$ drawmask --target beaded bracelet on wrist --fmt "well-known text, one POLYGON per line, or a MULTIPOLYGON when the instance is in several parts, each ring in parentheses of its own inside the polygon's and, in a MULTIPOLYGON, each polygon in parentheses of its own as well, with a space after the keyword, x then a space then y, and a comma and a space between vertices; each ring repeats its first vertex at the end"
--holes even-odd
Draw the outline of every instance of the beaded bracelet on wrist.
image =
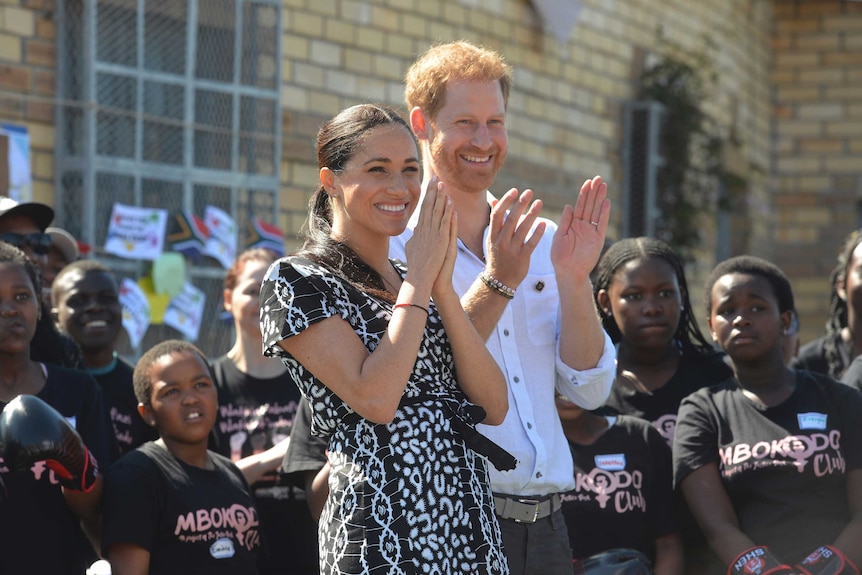
POLYGON ((513 299, 516 291, 517 290, 505 285, 492 275, 486 271, 484 271, 480 274, 480 278, 487 287, 496 293, 508 299, 513 299))

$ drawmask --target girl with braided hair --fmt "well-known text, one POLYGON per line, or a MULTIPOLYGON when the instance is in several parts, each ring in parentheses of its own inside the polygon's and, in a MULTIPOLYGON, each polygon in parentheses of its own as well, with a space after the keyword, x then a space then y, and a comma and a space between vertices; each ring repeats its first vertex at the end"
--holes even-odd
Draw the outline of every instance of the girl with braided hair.
MULTIPOLYGON (((682 261, 667 242, 651 237, 621 239, 610 247, 597 265, 594 294, 604 328, 617 345, 617 374, 608 400, 600 413, 607 416, 631 416, 647 420, 672 448, 679 406, 684 398, 698 389, 716 384, 730 377, 732 373, 721 353, 716 351, 702 334, 694 316, 682 261)), ((683 501, 677 497, 677 519, 684 544, 686 566, 696 567, 708 551, 700 531, 683 501)))
POLYGON ((862 261, 862 229, 856 229, 845 238, 830 278, 831 289, 828 315, 825 335, 804 345, 792 365, 795 369, 802 369, 826 374, 835 379, 840 379, 854 358, 862 353, 862 338, 856 339, 854 335, 862 332, 862 261))
POLYGON ((732 375, 730 369, 702 334, 696 322, 689 298, 689 292, 681 260, 665 241, 649 237, 621 239, 610 247, 597 266, 594 293, 603 326, 617 346, 618 366, 616 379, 603 411, 612 414, 624 414, 647 419, 671 445, 680 400, 697 389, 717 383, 732 375))

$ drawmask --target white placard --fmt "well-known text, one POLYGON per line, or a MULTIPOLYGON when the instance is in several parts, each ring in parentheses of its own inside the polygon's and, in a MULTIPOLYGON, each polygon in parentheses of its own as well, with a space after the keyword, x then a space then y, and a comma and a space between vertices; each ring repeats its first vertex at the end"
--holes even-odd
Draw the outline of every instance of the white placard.
POLYGON ((122 324, 128 335, 132 348, 138 348, 150 324, 151 311, 149 301, 143 290, 132 279, 124 278, 120 287, 119 299, 122 306, 122 324))
POLYGON ((107 234, 105 246, 105 251, 121 257, 132 259, 155 260, 160 256, 163 250, 168 212, 162 209, 134 207, 121 204, 114 204, 107 234))
POLYGON ((186 282, 181 293, 171 300, 164 314, 163 323, 177 330, 192 341, 197 341, 200 327, 202 322, 206 298, 204 292, 191 284, 186 282))
POLYGON ((210 232, 210 237, 207 239, 204 252, 219 261, 225 269, 230 268, 236 256, 237 248, 237 227, 235 221, 229 214, 214 206, 206 206, 204 221, 210 232))

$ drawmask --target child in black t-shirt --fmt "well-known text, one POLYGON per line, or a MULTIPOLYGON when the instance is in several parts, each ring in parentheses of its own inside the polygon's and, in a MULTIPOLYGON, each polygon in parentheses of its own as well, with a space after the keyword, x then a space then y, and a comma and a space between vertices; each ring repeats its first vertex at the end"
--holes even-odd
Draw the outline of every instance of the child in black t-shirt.
POLYGON ((862 338, 854 337, 862 332, 862 309, 859 309, 862 293, 862 229, 857 229, 846 236, 839 251, 837 259, 829 278, 830 291, 829 302, 829 310, 825 325, 824 335, 803 345, 792 362, 793 367, 825 374, 834 379, 841 378, 854 359, 862 353, 862 338))
POLYGON ((646 420, 624 415, 603 417, 582 409, 558 394, 555 398, 558 412, 573 456, 576 488, 562 495, 562 509, 567 526, 574 559, 582 560, 601 552, 616 548, 634 549, 643 553, 653 562, 655 575, 672 575, 681 573, 683 568, 683 547, 676 523, 671 474, 671 452, 662 436, 646 420))
POLYGON ((859 392, 819 374, 785 367, 780 334, 790 326, 793 295, 788 280, 777 267, 759 258, 740 256, 718 264, 707 281, 706 297, 710 330, 715 341, 728 353, 735 377, 722 384, 693 393, 681 404, 673 449, 674 476, 717 559, 712 572, 753 575, 765 573, 859 573, 851 563, 862 563, 862 396, 859 392))
POLYGON ((137 411, 137 405, 132 382, 133 366, 118 356, 115 350, 122 325, 122 307, 119 300, 119 289, 115 276, 105 265, 93 260, 79 260, 64 267, 56 277, 52 286, 51 299, 53 303, 52 316, 62 332, 70 336, 81 348, 86 369, 96 380, 102 389, 109 411, 119 454, 127 453, 146 442, 157 439, 158 434, 142 420, 137 411))
MULTIPOLYGON (((81 526, 93 542, 98 538, 102 481, 99 465, 107 466, 112 452, 109 422, 102 395, 95 381, 85 373, 31 360, 31 350, 41 309, 41 279, 36 267, 21 250, 0 241, 0 411, 9 425, 0 441, 0 484, 5 484, 5 498, 0 507, 0 573, 43 573, 78 575, 97 557, 81 526), (24 402, 33 395, 52 408, 55 418, 62 418, 62 424, 72 428, 87 449, 73 449, 65 445, 54 450, 56 443, 37 433, 24 435, 20 421, 27 421, 33 415, 24 402), (57 467, 55 459, 67 459, 51 450, 73 457, 84 474, 76 477, 57 467)), ((37 427, 47 432, 51 422, 43 420, 37 427)))
POLYGON ((134 383, 140 416, 159 432, 160 438, 144 445, 119 459, 105 480, 103 552, 111 563, 114 575, 141 574, 205 574, 257 575, 256 552, 260 542, 258 517, 247 484, 240 470, 226 458, 207 449, 209 435, 216 419, 217 394, 208 365, 202 353, 192 343, 170 340, 156 345, 139 360, 134 373, 134 383))
POLYGON ((278 258, 277 253, 261 248, 252 248, 239 254, 225 276, 223 297, 225 310, 231 313, 235 329, 235 342, 227 353, 211 362, 214 381, 218 392, 219 412, 213 431, 211 449, 231 459, 242 471, 251 488, 253 499, 260 518, 262 542, 258 566, 262 575, 317 575, 319 571, 317 525, 310 514, 304 491, 287 483, 277 472, 292 437, 292 426, 301 394, 283 363, 263 356, 259 298, 261 283, 269 266, 278 258))
POLYGON ((731 372, 719 353, 707 342, 695 321, 682 262, 669 245, 661 240, 649 237, 623 239, 613 244, 602 257, 597 267, 594 288, 595 299, 605 329, 617 345, 618 369, 611 393, 600 413, 623 414, 647 419, 672 446, 678 408, 682 399, 697 389, 718 383, 731 376, 731 372))

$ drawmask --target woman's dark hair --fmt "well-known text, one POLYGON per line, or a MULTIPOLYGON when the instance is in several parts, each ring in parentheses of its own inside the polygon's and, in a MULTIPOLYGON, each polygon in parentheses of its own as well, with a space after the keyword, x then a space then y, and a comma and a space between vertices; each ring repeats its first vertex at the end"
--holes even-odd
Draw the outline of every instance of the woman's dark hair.
MULTIPOLYGON (((344 243, 331 238, 332 214, 331 200, 321 184, 312 196, 309 207, 309 214, 305 229, 306 238, 302 249, 298 254, 324 265, 349 282, 366 291, 384 299, 394 301, 386 289, 381 276, 344 243)), ((393 109, 385 105, 363 104, 345 109, 322 126, 317 137, 318 169, 328 168, 336 174, 340 173, 348 162, 361 147, 365 137, 371 129, 386 125, 400 125, 413 137, 412 131, 404 119, 393 109)))
POLYGON ((610 246, 598 263, 595 274, 594 297, 604 328, 616 344, 622 340, 622 335, 613 317, 603 311, 598 303, 598 294, 600 290, 608 290, 618 269, 631 260, 658 258, 669 264, 674 271, 681 291, 680 295, 683 305, 680 318, 673 338, 679 343, 684 353, 716 354, 715 348, 707 341, 701 332, 695 318, 690 301, 689 292, 682 262, 670 245, 660 239, 649 237, 638 237, 619 240, 610 246))
POLYGON ((187 341, 171 339, 160 342, 149 349, 137 362, 133 374, 133 384, 135 396, 139 403, 147 406, 151 405, 152 383, 150 376, 151 368, 161 357, 174 354, 191 356, 199 358, 211 373, 211 367, 206 357, 198 347, 187 341))
POLYGON ((830 287, 829 310, 825 327, 826 331, 823 344, 823 349, 829 375, 835 378, 839 378, 847 367, 840 351, 842 344, 842 330, 848 326, 848 302, 839 296, 838 289, 846 283, 848 268, 852 261, 852 256, 856 248, 862 241, 862 229, 857 229, 849 234, 845 239, 839 252, 835 266, 830 275, 830 287))
POLYGON ((783 313, 795 310, 795 303, 790 282, 783 272, 774 264, 764 259, 748 255, 744 255, 728 259, 716 265, 705 283, 704 301, 708 315, 712 310, 712 290, 716 282, 723 276, 736 273, 761 277, 765 279, 771 286, 777 301, 779 312, 783 313))

